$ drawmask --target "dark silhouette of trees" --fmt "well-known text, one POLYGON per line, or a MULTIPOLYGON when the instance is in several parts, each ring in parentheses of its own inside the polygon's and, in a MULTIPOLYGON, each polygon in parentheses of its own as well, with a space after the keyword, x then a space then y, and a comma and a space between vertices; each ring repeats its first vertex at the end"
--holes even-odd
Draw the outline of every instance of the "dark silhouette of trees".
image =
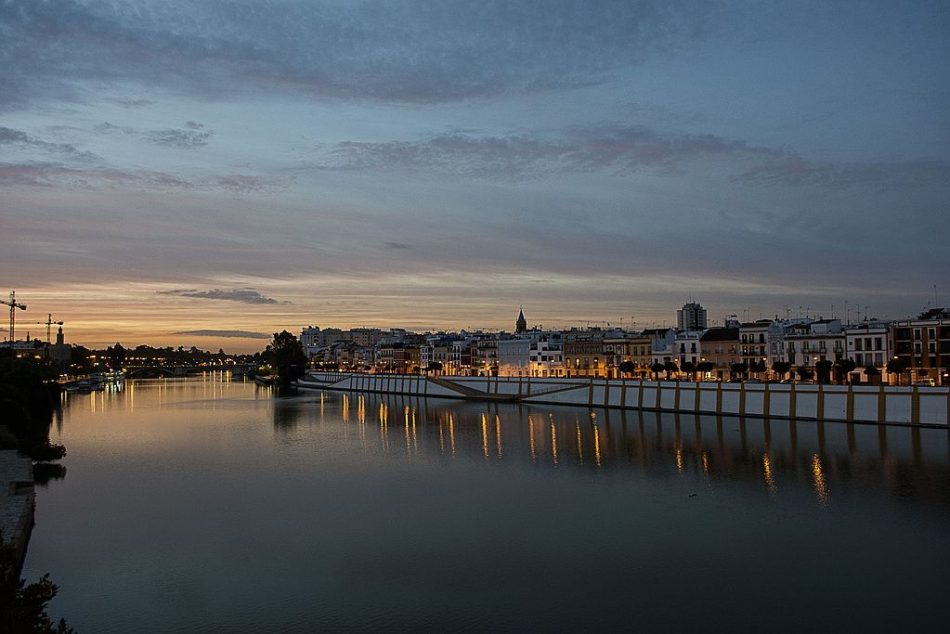
POLYGON ((887 362, 886 369, 889 374, 895 374, 897 379, 897 385, 901 384, 901 374, 906 371, 907 367, 906 362, 899 358, 895 357, 895 358, 887 362))
POLYGON ((833 362, 829 360, 825 359, 819 361, 815 364, 815 368, 818 382, 822 384, 826 384, 830 383, 832 374, 833 362))
POLYGON ((265 351, 265 359, 277 371, 278 383, 281 387, 288 387, 292 381, 303 377, 307 366, 307 359, 302 346, 296 336, 285 330, 273 335, 272 343, 268 345, 265 351))
POLYGON ((671 380, 673 373, 679 372, 679 366, 675 363, 677 362, 670 361, 663 363, 663 370, 665 371, 667 380, 671 380))
POLYGON ((846 382, 850 383, 850 373, 854 371, 858 365, 851 359, 844 358, 836 361, 835 365, 838 383, 846 382))
POLYGON ((804 365, 801 365, 796 368, 796 373, 799 379, 803 381, 808 381, 812 380, 814 376, 814 372, 804 365))
POLYGON ((682 364, 682 371, 687 374, 688 378, 695 379, 696 366, 693 362, 687 361, 682 364))
POLYGON ((784 361, 775 361, 772 365, 772 369, 778 376, 780 380, 788 374, 792 368, 791 363, 784 361))

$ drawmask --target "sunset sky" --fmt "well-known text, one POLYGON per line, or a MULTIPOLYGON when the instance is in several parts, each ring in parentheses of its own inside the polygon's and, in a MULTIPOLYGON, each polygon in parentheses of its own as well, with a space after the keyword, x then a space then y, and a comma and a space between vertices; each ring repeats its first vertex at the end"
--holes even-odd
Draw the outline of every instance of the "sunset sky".
MULTIPOLYGON (((884 2, 472 1, 145 1, 0 0, 0 281, 29 306, 20 323, 63 319, 68 341, 94 346, 143 343, 258 351, 275 330, 306 327, 511 328, 522 303, 530 324, 563 327, 601 320, 639 327, 675 322, 675 310, 691 297, 707 307, 711 319, 846 312, 894 318, 911 315, 950 297, 950 2, 884 2)), ((43 326, 18 327, 40 337, 43 326)))

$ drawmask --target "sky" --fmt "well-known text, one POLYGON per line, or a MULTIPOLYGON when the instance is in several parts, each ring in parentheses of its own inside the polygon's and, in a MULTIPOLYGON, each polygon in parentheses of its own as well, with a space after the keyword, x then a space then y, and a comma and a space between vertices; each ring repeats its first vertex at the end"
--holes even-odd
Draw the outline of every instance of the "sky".
POLYGON ((182 345, 239 352, 260 350, 273 332, 306 326, 511 329, 522 304, 530 324, 553 328, 605 323, 636 328, 675 323, 675 310, 691 298, 705 305, 714 323, 733 313, 741 319, 790 315, 901 318, 950 302, 950 2, 596 0, 434 1, 0 0, 0 281, 24 303, 17 336, 39 336, 48 314, 65 323, 66 340, 87 345, 182 345))

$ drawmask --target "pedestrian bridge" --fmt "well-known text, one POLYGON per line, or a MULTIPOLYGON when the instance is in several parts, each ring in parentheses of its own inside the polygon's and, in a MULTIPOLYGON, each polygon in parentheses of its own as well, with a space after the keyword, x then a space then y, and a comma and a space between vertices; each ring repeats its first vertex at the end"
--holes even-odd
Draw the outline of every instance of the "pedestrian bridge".
POLYGON ((374 392, 466 400, 668 411, 691 414, 717 414, 774 418, 871 423, 905 424, 947 427, 950 422, 950 387, 783 384, 777 383, 739 383, 570 378, 421 376, 417 375, 346 373, 338 372, 310 372, 296 384, 304 389, 374 392))

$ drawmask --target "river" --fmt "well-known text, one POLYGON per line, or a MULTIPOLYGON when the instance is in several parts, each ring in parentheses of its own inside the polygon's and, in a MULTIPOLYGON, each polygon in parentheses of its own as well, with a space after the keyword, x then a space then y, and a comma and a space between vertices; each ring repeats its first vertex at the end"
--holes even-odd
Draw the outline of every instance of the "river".
POLYGON ((50 437, 68 447, 66 478, 38 487, 36 519, 23 575, 32 581, 47 571, 60 589, 48 612, 83 632, 415 630, 645 630, 886 631, 945 627, 947 565, 950 560, 950 437, 946 430, 731 418, 421 399, 387 395, 304 392, 289 398, 220 373, 193 379, 130 381, 119 391, 67 395, 50 437))

